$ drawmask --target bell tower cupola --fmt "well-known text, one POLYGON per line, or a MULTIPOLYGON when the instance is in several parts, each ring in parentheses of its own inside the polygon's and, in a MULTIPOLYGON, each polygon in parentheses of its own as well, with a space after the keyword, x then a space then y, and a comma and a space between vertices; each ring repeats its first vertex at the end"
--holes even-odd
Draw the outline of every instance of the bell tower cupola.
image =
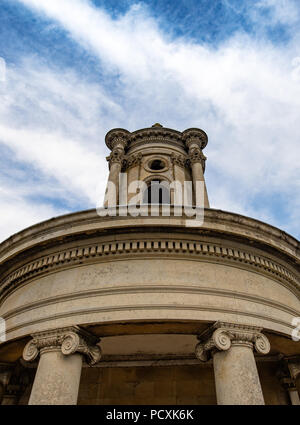
MULTIPOLYGON (((174 182, 179 182, 182 186, 185 182, 192 181, 192 202, 195 203, 197 186, 197 181, 204 183, 204 207, 209 209, 209 202, 204 177, 206 157, 203 153, 208 141, 207 135, 203 130, 196 128, 191 128, 182 132, 164 127, 157 123, 150 127, 131 132, 119 128, 110 130, 107 134, 105 139, 107 147, 112 151, 107 158, 110 172, 108 180, 116 186, 116 204, 120 206, 120 173, 126 173, 126 181, 128 186, 135 181, 145 182, 147 188, 153 183, 165 185, 166 187, 174 182)), ((159 203, 167 202, 173 204, 175 202, 171 192, 169 198, 166 202, 167 197, 158 199, 159 203)), ((152 203, 151 199, 145 192, 144 203, 152 203)), ((127 201, 134 195, 129 193, 127 201)))

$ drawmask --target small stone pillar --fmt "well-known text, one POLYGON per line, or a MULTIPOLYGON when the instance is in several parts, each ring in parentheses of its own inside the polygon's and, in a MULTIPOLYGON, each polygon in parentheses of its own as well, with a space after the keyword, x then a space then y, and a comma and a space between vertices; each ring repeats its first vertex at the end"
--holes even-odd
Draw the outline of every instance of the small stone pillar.
POLYGON ((197 196, 197 181, 203 182, 204 188, 204 208, 210 208, 209 203, 207 191, 204 177, 205 165, 206 158, 202 151, 202 149, 206 146, 207 142, 207 136, 202 130, 196 129, 188 129, 183 132, 183 136, 185 141, 185 144, 188 150, 188 159, 191 165, 192 173, 193 184, 194 194, 194 201, 196 204, 197 196))
POLYGON ((267 354, 271 348, 268 339, 261 332, 262 329, 252 326, 240 325, 228 323, 218 322, 198 337, 200 342, 196 347, 196 357, 202 361, 207 361, 212 355, 213 361, 217 399, 217 403, 221 405, 264 405, 264 400, 254 356, 253 351, 254 347, 260 354, 267 354))
POLYGON ((99 345, 95 345, 99 340, 87 332, 76 327, 71 327, 48 331, 37 333, 32 335, 33 339, 24 347, 23 357, 25 361, 34 361, 40 353, 40 358, 29 402, 30 405, 72 405, 77 404, 78 393, 82 366, 83 356, 90 365, 95 364, 101 359, 101 351, 99 345))
POLYGON ((287 358, 288 366, 290 373, 291 376, 295 383, 295 386, 298 392, 298 398, 300 395, 300 358, 298 355, 297 357, 293 357, 287 358))
POLYGON ((120 129, 114 129, 109 132, 106 136, 106 143, 110 148, 112 152, 107 158, 107 160, 109 163, 109 168, 110 172, 109 174, 107 191, 105 203, 105 207, 119 205, 119 176, 122 170, 122 167, 125 161, 125 149, 127 145, 129 136, 130 133, 126 130, 120 129), (114 183, 111 188, 110 183, 114 183))
POLYGON ((291 367, 292 362, 289 366, 289 362, 288 358, 287 358, 282 355, 280 355, 281 360, 279 364, 279 368, 277 372, 277 376, 282 387, 288 394, 292 405, 300 405, 300 401, 296 384, 295 380, 292 376, 290 365, 291 367))
POLYGON ((293 379, 289 378, 286 378, 282 380, 282 386, 285 388, 289 395, 290 400, 292 405, 300 405, 300 401, 297 388, 293 379))

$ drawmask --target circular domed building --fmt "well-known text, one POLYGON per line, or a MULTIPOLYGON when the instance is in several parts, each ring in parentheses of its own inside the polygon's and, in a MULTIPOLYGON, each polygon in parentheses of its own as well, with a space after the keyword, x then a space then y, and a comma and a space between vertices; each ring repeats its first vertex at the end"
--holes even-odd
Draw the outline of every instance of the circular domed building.
POLYGON ((131 132, 123 129, 110 130, 105 139, 111 153, 108 159, 110 170, 108 189, 104 209, 82 211, 51 219, 21 231, 0 244, 0 315, 3 325, 0 348, 0 403, 9 404, 299 404, 300 356, 299 328, 300 320, 300 242, 279 229, 251 218, 210 208, 204 179, 206 135, 204 131, 194 128, 179 132, 156 124, 152 127, 131 132), (182 208, 180 201, 186 194, 187 208, 182 208), (154 197, 151 187, 157 187, 154 197), (201 204, 197 203, 198 192, 201 204))

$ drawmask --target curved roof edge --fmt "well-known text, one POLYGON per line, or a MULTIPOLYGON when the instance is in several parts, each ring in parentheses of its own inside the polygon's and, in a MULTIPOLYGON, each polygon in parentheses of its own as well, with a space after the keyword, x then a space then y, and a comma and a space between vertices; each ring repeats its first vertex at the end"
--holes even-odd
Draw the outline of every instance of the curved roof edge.
POLYGON ((152 217, 151 215, 134 217, 130 216, 100 217, 97 213, 97 209, 90 209, 72 213, 52 218, 48 220, 35 224, 11 236, 0 244, 0 265, 16 255, 39 244, 44 245, 57 239, 61 240, 68 236, 97 232, 104 230, 122 228, 128 228, 133 226, 148 227, 158 226, 178 228, 184 228, 191 232, 212 231, 220 233, 242 237, 246 239, 260 242, 268 245, 280 251, 293 258, 296 263, 300 264, 300 242, 292 236, 278 228, 258 220, 238 214, 215 209, 205 209, 204 218, 204 224, 200 227, 186 227, 186 221, 191 219, 185 216, 176 217, 174 216, 164 216, 152 217))

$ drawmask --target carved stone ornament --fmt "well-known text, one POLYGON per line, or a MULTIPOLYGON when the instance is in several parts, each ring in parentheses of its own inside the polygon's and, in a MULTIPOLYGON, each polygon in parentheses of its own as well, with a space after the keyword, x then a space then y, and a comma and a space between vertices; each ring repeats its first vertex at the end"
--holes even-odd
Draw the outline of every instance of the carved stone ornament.
POLYGON ((80 353, 84 355, 86 361, 89 365, 93 365, 100 361, 101 357, 101 349, 97 344, 100 340, 87 332, 75 326, 76 327, 71 327, 48 331, 32 334, 33 339, 26 344, 23 353, 24 360, 29 362, 34 361, 43 350, 54 349, 60 349, 62 353, 67 356, 76 353, 80 353))
POLYGON ((128 156, 130 157, 125 158, 124 165, 123 163, 124 169, 127 169, 141 164, 141 163, 143 156, 141 153, 137 153, 139 154, 135 154, 128 156))
POLYGON ((187 166, 187 158, 182 155, 177 155, 173 153, 171 155, 171 161, 173 164, 181 166, 183 168, 187 166))
POLYGON ((130 139, 130 132, 124 129, 111 129, 107 134, 105 138, 106 144, 107 145, 109 149, 114 150, 117 146, 122 147, 123 151, 124 150, 128 143, 130 139))
POLYGON ((226 351, 233 345, 244 345, 252 348, 254 347, 257 352, 261 354, 267 354, 270 350, 270 344, 266 336, 261 333, 262 328, 260 328, 253 326, 242 325, 220 322, 216 322, 213 326, 198 336, 200 342, 196 345, 195 354, 198 359, 205 362, 210 359, 212 352, 217 351, 226 351))
POLYGON ((208 139, 206 134, 203 130, 194 128, 193 128, 185 130, 182 134, 183 134, 183 139, 187 148, 189 149, 191 145, 197 145, 200 149, 204 149, 208 143, 208 139))
POLYGON ((201 149, 200 149, 195 148, 190 150, 188 158, 188 161, 192 164, 199 162, 201 163, 204 172, 205 168, 205 162, 207 158, 206 157, 203 153, 201 149))
POLYGON ((120 166, 123 166, 125 161, 125 156, 124 151, 123 151, 120 149, 114 149, 111 153, 106 159, 109 163, 109 168, 110 168, 112 163, 118 163, 122 165, 120 166))

